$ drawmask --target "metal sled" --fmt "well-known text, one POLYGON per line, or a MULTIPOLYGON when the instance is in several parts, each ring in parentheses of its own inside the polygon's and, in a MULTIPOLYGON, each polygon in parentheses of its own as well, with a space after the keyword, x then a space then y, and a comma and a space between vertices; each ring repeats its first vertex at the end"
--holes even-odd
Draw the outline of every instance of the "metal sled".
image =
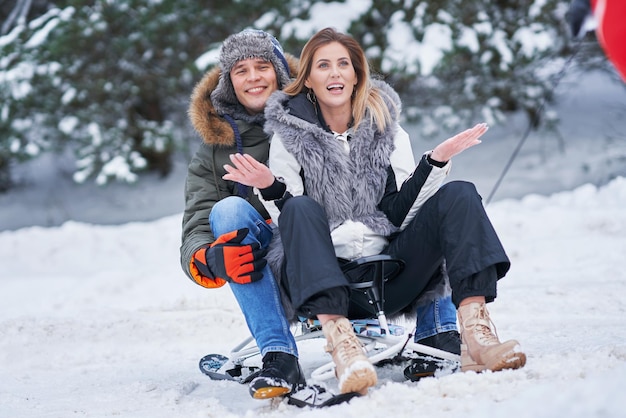
MULTIPOLYGON (((351 304, 357 306, 357 311, 369 313, 369 317, 362 319, 350 319, 355 333, 363 345, 370 362, 375 364, 400 358, 409 358, 417 356, 425 356, 452 362, 460 362, 460 356, 455 354, 413 342, 413 332, 407 333, 403 326, 389 323, 384 309, 385 302, 384 295, 385 283, 397 276, 404 267, 404 261, 385 255, 376 255, 361 258, 342 264, 342 270, 351 283, 351 304)), ((246 360, 261 354, 251 335, 232 349, 228 357, 215 354, 205 356, 200 362, 200 370, 214 379, 222 379, 242 381, 258 368, 245 365, 246 360)), ((325 338, 320 325, 317 321, 302 320, 293 332, 297 343, 307 340, 325 338)), ((330 361, 312 371, 310 378, 316 381, 323 381, 335 376, 334 362, 330 361)))

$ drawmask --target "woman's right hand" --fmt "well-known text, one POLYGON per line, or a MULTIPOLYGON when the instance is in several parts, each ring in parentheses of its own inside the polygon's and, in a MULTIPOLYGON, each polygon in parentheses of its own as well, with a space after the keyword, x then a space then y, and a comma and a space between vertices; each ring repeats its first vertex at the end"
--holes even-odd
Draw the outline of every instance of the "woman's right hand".
POLYGON ((223 166, 227 174, 222 176, 223 179, 238 182, 245 185, 259 188, 260 189, 268 187, 274 183, 274 176, 269 168, 264 164, 259 162, 249 155, 236 153, 230 155, 230 159, 233 164, 232 166, 227 164, 223 166))
POLYGON ((444 141, 435 147, 430 155, 430 158, 435 161, 444 163, 449 161, 452 157, 473 146, 481 143, 480 137, 489 129, 486 123, 480 123, 471 128, 464 131, 444 141))

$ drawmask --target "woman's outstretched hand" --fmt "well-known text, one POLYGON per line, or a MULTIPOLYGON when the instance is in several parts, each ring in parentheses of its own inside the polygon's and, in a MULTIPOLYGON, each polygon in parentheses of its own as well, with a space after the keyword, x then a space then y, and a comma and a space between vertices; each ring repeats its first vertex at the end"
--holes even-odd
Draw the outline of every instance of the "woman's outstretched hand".
POLYGON ((222 167, 228 172, 223 177, 223 179, 238 182, 242 184, 260 189, 266 188, 272 185, 274 181, 274 176, 269 168, 264 164, 257 161, 251 156, 247 154, 230 154, 230 159, 234 166, 226 164, 222 167))
POLYGON ((452 157, 473 146, 481 143, 480 137, 489 129, 486 123, 480 123, 471 128, 464 131, 444 141, 435 147, 430 155, 431 159, 438 162, 448 162, 452 157))

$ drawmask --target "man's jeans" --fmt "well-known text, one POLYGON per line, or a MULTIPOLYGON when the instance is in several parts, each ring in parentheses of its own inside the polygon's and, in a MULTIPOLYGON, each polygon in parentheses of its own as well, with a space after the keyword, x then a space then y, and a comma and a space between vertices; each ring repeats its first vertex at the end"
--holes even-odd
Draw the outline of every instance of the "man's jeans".
MULTIPOLYGON (((298 356, 297 347, 282 305, 278 286, 269 266, 267 264, 262 271, 264 276, 261 280, 247 284, 228 283, 244 315, 247 325, 259 348, 262 356, 268 352, 283 352, 298 356)), ((273 235, 271 228, 254 208, 245 200, 239 197, 227 197, 214 205, 209 217, 209 221, 213 232, 216 238, 223 234, 242 228, 249 228, 249 233, 242 243, 247 244, 258 242, 262 248, 267 248, 273 235)))
POLYGON ((415 342, 434 335, 440 333, 453 330, 457 330, 456 321, 456 309, 451 299, 451 295, 436 300, 426 305, 418 306, 416 311, 417 315, 417 326, 414 338, 415 342))

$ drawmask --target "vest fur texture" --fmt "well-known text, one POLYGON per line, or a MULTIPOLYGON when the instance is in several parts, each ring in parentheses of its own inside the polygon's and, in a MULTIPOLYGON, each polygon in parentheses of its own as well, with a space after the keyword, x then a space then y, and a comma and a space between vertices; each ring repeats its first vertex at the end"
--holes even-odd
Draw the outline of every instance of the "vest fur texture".
POLYGON ((375 81, 373 85, 380 90, 391 111, 393 119, 382 133, 378 131, 367 114, 352 136, 350 143, 350 153, 346 154, 341 143, 332 134, 321 127, 316 120, 305 120, 292 113, 310 115, 315 106, 302 94, 291 98, 282 92, 276 93, 267 103, 265 129, 269 132, 275 132, 280 136, 287 150, 292 153, 303 169, 306 193, 324 207, 328 216, 331 230, 347 220, 351 220, 361 222, 379 234, 387 236, 397 230, 377 206, 384 194, 390 163, 390 156, 395 147, 394 138, 397 128, 397 121, 401 105, 398 95, 392 88, 382 81, 375 81))

